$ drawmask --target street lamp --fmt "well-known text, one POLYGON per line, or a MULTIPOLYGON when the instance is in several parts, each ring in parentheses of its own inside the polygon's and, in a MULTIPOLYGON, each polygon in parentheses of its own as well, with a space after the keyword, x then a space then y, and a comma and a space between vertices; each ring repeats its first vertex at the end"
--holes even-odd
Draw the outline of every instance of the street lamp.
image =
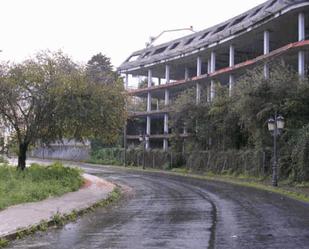
POLYGON ((268 129, 271 133, 273 137, 273 158, 272 177, 272 184, 274 187, 278 186, 278 170, 277 145, 277 137, 281 135, 285 124, 284 119, 281 115, 277 115, 277 112, 274 116, 274 117, 269 118, 267 122, 268 124, 268 129))
POLYGON ((146 135, 143 133, 139 135, 139 140, 142 144, 143 148, 143 162, 142 166, 144 170, 145 168, 145 155, 146 145, 149 141, 149 136, 147 133, 146 135))

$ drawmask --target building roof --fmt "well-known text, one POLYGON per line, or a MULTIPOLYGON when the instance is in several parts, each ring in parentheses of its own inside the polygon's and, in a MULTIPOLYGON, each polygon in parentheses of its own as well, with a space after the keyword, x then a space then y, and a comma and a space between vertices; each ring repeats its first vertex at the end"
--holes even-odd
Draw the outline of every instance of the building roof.
POLYGON ((135 70, 142 67, 165 60, 176 58, 180 56, 184 56, 198 50, 203 50, 211 47, 215 45, 220 41, 236 36, 244 32, 249 28, 264 23, 273 18, 276 14, 292 7, 297 7, 302 4, 309 5, 308 0, 270 0, 244 13, 212 27, 195 33, 157 46, 153 46, 134 52, 119 66, 118 71, 122 72, 135 70))

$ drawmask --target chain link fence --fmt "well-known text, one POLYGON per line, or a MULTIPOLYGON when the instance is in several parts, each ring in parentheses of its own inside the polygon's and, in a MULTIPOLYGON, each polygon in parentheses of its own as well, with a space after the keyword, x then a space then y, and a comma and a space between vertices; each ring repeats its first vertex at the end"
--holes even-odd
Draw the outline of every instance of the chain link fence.
POLYGON ((100 163, 113 164, 120 164, 124 165, 126 160, 126 165, 131 166, 143 166, 144 163, 146 168, 163 169, 169 169, 182 167, 192 172, 211 172, 219 174, 226 173, 233 174, 244 174, 257 176, 269 174, 271 170, 271 151, 264 151, 246 150, 242 151, 238 150, 218 151, 199 151, 188 153, 165 152, 160 150, 156 150, 144 151, 140 149, 128 149, 125 154, 125 150, 121 148, 109 148, 107 149, 102 149, 92 154, 92 160, 100 163))

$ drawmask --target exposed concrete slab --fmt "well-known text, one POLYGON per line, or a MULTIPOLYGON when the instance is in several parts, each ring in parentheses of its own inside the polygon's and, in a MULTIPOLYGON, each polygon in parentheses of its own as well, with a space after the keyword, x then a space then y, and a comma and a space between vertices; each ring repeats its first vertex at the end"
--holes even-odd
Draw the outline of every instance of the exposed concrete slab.
POLYGON ((34 225, 38 225, 42 220, 49 221, 57 212, 61 214, 68 214, 75 210, 80 211, 88 208, 100 201, 106 199, 116 186, 114 184, 92 175, 86 174, 82 174, 86 181, 85 185, 79 190, 75 192, 68 193, 60 197, 51 198, 38 202, 16 205, 8 208, 0 212, 0 238, 3 237, 15 234, 17 232, 30 227, 34 225))

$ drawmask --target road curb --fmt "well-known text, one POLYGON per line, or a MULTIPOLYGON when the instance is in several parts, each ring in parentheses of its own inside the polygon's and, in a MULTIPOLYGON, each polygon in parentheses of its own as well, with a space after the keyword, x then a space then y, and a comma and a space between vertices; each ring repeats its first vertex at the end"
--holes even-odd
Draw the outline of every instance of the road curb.
POLYGON ((2 242, 5 247, 5 242, 11 241, 17 238, 32 234, 37 231, 42 230, 46 230, 47 227, 54 227, 63 225, 92 210, 97 207, 106 206, 119 199, 123 191, 122 187, 92 175, 88 174, 83 174, 84 179, 86 179, 86 184, 83 185, 78 191, 65 194, 63 196, 59 197, 52 198, 38 202, 32 203, 20 204, 6 209, 0 212, 4 217, 3 213, 8 210, 13 209, 20 208, 30 206, 32 207, 37 205, 38 213, 42 207, 38 207, 44 202, 49 201, 57 201, 71 194, 72 199, 78 198, 79 194, 82 198, 86 194, 90 194, 94 191, 97 192, 105 190, 103 196, 100 197, 100 194, 91 198, 91 200, 85 201, 85 203, 83 199, 75 202, 71 207, 67 208, 66 211, 60 211, 56 206, 53 212, 49 216, 27 225, 28 226, 21 226, 20 224, 16 224, 14 229, 7 231, 3 232, 3 229, 0 235, 0 249, 2 246, 2 242), (60 219, 55 221, 55 217, 60 219), (57 225, 57 221, 62 223, 57 225))

